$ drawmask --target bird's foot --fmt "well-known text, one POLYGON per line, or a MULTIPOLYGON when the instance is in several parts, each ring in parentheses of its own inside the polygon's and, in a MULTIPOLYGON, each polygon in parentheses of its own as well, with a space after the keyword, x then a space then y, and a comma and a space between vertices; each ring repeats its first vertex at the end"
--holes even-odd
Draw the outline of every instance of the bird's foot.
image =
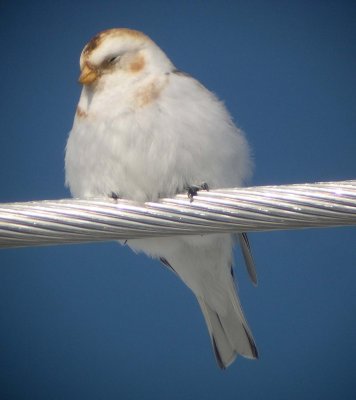
POLYGON ((205 182, 204 182, 200 185, 190 185, 185 188, 187 191, 188 198, 192 201, 194 196, 197 195, 198 191, 203 190, 209 191, 209 187, 207 183, 205 182))
POLYGON ((116 192, 110 192, 112 193, 108 196, 111 198, 115 200, 118 200, 120 197, 118 193, 116 192))

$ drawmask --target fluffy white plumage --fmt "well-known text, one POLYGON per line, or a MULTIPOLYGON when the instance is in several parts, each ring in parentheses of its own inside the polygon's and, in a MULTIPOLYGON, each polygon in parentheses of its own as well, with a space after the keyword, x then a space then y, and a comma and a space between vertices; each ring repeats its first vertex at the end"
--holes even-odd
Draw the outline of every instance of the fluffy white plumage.
MULTIPOLYGON (((251 173, 252 166, 248 144, 242 132, 235 126, 223 104, 210 92, 192 77, 178 71, 159 47, 143 33, 127 29, 111 29, 98 34, 85 46, 80 59, 82 92, 71 132, 67 143, 65 160, 66 182, 73 196, 78 198, 118 195, 123 198, 141 201, 153 201, 163 196, 168 197, 187 190, 189 186, 207 183, 210 188, 241 186, 251 173)), ((153 239, 130 240, 127 244, 135 251, 142 251, 151 256, 159 258, 176 273, 195 294, 205 317, 219 366, 223 368, 229 365, 239 353, 250 358, 257 358, 257 351, 238 299, 231 273, 233 237, 227 234, 153 239)), ((246 236, 240 236, 250 273, 255 280, 255 273, 246 236)))

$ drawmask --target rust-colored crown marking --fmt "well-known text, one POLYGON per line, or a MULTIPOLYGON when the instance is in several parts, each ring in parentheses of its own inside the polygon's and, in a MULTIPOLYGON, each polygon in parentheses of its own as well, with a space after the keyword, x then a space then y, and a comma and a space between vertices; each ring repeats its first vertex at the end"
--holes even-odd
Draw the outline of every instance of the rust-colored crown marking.
POLYGON ((101 32, 94 36, 88 43, 85 47, 83 53, 86 55, 90 53, 98 47, 106 37, 111 36, 129 36, 133 38, 139 39, 150 40, 146 35, 138 31, 125 28, 112 28, 114 29, 109 29, 101 32))

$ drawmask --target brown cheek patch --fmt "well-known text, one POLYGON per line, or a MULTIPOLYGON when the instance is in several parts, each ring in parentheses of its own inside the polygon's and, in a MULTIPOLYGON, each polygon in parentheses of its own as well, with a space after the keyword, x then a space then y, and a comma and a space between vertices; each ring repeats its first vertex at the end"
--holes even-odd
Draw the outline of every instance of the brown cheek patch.
POLYGON ((143 56, 142 55, 138 55, 132 60, 129 66, 130 71, 134 73, 136 73, 140 71, 144 68, 145 64, 145 61, 143 56))
POLYGON ((76 112, 76 116, 80 118, 84 118, 87 117, 87 113, 78 106, 76 112))

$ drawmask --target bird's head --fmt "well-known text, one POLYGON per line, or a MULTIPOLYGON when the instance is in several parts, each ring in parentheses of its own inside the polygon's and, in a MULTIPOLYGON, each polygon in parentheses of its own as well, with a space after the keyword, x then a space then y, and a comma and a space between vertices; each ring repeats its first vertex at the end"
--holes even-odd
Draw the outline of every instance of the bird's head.
POLYGON ((79 78, 79 82, 84 85, 92 85, 111 77, 117 77, 121 79, 127 79, 154 72, 161 73, 169 72, 173 69, 173 65, 164 53, 151 39, 141 32, 128 29, 123 28, 119 29, 111 29, 103 31, 90 40, 81 53, 80 62, 81 73, 79 78))

